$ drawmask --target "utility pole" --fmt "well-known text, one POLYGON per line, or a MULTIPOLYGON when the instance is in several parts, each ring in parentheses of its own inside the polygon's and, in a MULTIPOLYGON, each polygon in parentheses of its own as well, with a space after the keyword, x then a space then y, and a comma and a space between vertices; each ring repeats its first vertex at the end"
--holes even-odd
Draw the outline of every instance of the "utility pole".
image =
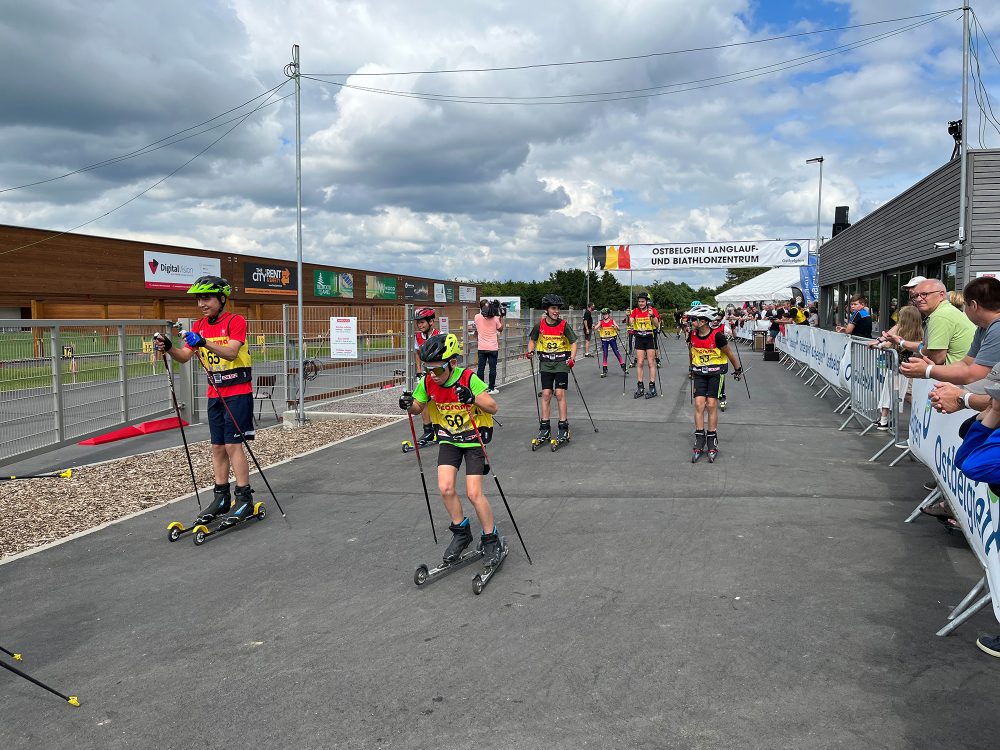
POLYGON ((824 156, 818 157, 806 160, 806 164, 815 163, 819 163, 819 184, 817 210, 816 237, 816 246, 815 251, 818 255, 821 241, 821 211, 822 191, 823 169, 824 156))
POLYGON ((971 277, 970 262, 971 258, 965 247, 966 239, 967 187, 967 160, 968 114, 968 84, 970 45, 969 17, 970 7, 966 4, 963 8, 963 60, 962 83, 962 132, 960 156, 960 191, 959 224, 958 237, 956 250, 962 253, 962 277, 958 282, 962 289, 971 277))
POLYGON ((301 81, 299 51, 299 45, 292 45, 291 77, 295 79, 295 117, 296 139, 296 218, 297 240, 297 280, 298 288, 297 295, 298 375, 298 390, 297 423, 300 427, 305 424, 304 397, 305 384, 304 371, 305 354, 304 343, 303 300, 303 272, 302 227, 301 176, 301 81))

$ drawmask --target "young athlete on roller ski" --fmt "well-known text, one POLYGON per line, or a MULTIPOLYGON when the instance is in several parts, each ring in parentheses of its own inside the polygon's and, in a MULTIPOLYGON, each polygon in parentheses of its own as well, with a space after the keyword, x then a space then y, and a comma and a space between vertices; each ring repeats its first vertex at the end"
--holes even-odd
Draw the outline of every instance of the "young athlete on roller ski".
POLYGON ((198 516, 198 523, 206 524, 225 514, 224 525, 232 525, 251 517, 254 511, 248 461, 243 449, 243 440, 254 440, 251 358, 246 344, 248 324, 243 316, 223 311, 232 288, 225 279, 217 276, 204 276, 197 279, 187 293, 196 296, 198 307, 204 317, 194 322, 191 331, 184 333, 182 347, 161 334, 154 335, 154 348, 183 364, 195 356, 199 357, 218 385, 209 384, 207 390, 212 462, 215 484, 212 503, 198 516), (231 471, 236 476, 235 504, 230 494, 229 476, 231 471), (235 425, 220 398, 224 397, 235 421, 235 425))
POLYGON ((652 398, 657 396, 656 385, 656 372, 657 368, 656 357, 658 352, 656 338, 659 334, 660 318, 658 312, 649 305, 649 295, 645 292, 641 292, 637 298, 637 306, 629 313, 629 321, 634 331, 634 335, 636 358, 637 388, 633 398, 652 398), (644 362, 648 364, 649 370, 649 391, 644 391, 643 372, 644 362))
POLYGON ((688 311, 688 317, 693 323, 689 339, 689 348, 691 360, 690 370, 693 378, 695 435, 692 463, 696 463, 707 449, 709 462, 714 462, 718 453, 718 441, 717 430, 719 397, 722 391, 729 362, 734 366, 734 376, 737 381, 741 379, 743 371, 738 357, 731 346, 722 326, 716 325, 717 311, 709 305, 700 305, 688 311), (706 410, 707 414, 707 432, 706 427, 706 410))
POLYGON ((539 360, 539 374, 542 390, 541 415, 538 435, 532 442, 532 450, 549 441, 553 451, 570 440, 566 394, 568 388, 569 372, 574 365, 577 349, 577 336, 566 320, 560 318, 561 310, 565 303, 558 294, 547 294, 542 298, 541 306, 545 313, 529 334, 526 357, 530 359, 537 353, 539 360), (553 390, 556 397, 559 416, 557 437, 552 438, 550 418, 553 390))
MULTIPOLYGON (((428 307, 415 309, 414 316, 415 328, 416 374, 418 379, 423 376, 422 363, 419 352, 421 347, 429 338, 441 334, 434 324, 436 316, 435 311, 428 307)), ((422 414, 423 426, 423 434, 417 439, 421 448, 434 441, 434 430, 428 410, 424 410, 422 414)))
POLYGON ((456 366, 457 359, 462 353, 462 345, 454 334, 438 334, 427 339, 418 352, 424 371, 413 393, 404 392, 399 400, 400 408, 414 415, 427 410, 433 423, 439 447, 438 460, 438 487, 451 521, 450 527, 453 537, 443 556, 446 566, 458 562, 473 539, 470 521, 464 514, 456 486, 458 471, 464 459, 466 470, 466 493, 483 528, 480 540, 484 571, 490 571, 501 563, 506 551, 506 546, 495 525, 494 514, 483 490, 483 476, 489 472, 484 453, 469 416, 469 406, 484 445, 490 441, 493 431, 493 416, 497 411, 497 403, 487 392, 487 384, 470 370, 456 366))
POLYGON ((610 347, 613 351, 623 372, 627 371, 626 366, 618 347, 618 338, 619 328, 612 317, 610 309, 605 307, 601 311, 601 317, 597 326, 597 330, 602 346, 602 378, 607 377, 608 351, 610 347))

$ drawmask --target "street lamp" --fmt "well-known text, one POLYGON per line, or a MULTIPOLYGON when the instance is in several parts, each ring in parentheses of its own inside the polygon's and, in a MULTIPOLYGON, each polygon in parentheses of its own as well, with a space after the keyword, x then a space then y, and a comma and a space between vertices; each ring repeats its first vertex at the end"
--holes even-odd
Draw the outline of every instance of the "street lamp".
POLYGON ((818 194, 817 217, 816 242, 816 252, 818 255, 821 237, 820 232, 821 211, 822 191, 822 180, 824 156, 805 160, 807 164, 815 163, 819 163, 819 187, 818 194))

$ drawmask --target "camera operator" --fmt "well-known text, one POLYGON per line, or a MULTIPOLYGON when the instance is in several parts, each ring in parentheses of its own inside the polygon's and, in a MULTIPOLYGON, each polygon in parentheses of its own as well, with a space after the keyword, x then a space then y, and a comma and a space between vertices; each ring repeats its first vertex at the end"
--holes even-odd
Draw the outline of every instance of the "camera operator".
POLYGON ((478 354, 478 363, 477 374, 480 379, 485 381, 484 375, 489 364, 488 389, 488 394, 497 394, 496 381, 496 374, 499 346, 498 335, 503 329, 503 320, 507 311, 498 299, 490 300, 483 299, 480 303, 480 312, 474 317, 474 324, 477 332, 478 354))

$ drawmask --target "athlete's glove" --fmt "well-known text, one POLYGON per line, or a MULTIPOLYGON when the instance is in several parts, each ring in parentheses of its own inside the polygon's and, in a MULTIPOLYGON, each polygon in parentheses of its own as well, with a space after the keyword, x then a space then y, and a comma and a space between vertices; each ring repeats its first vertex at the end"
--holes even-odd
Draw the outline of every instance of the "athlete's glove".
POLYGON ((734 370, 734 379, 737 381, 741 381, 743 374, 743 367, 739 367, 734 370))
POLYGON ((414 402, 414 398, 412 392, 404 391, 401 395, 399 399, 399 407, 401 410, 408 411, 414 402))
POLYGON ((571 369, 573 368, 575 364, 575 360, 571 358, 566 361, 567 366, 571 369))
POLYGON ((161 346, 161 351, 166 352, 170 350, 173 345, 171 339, 160 333, 155 333, 152 338, 155 346, 158 342, 161 346))
POLYGON ((534 356, 534 352, 532 351, 528 351, 524 354, 525 358, 531 360, 534 356))
POLYGON ((467 405, 471 405, 475 403, 475 396, 469 388, 460 384, 455 386, 455 393, 460 403, 467 405))
POLYGON ((193 349, 205 346, 206 342, 204 338, 199 334, 192 331, 188 331, 183 334, 183 337, 187 346, 193 349))

